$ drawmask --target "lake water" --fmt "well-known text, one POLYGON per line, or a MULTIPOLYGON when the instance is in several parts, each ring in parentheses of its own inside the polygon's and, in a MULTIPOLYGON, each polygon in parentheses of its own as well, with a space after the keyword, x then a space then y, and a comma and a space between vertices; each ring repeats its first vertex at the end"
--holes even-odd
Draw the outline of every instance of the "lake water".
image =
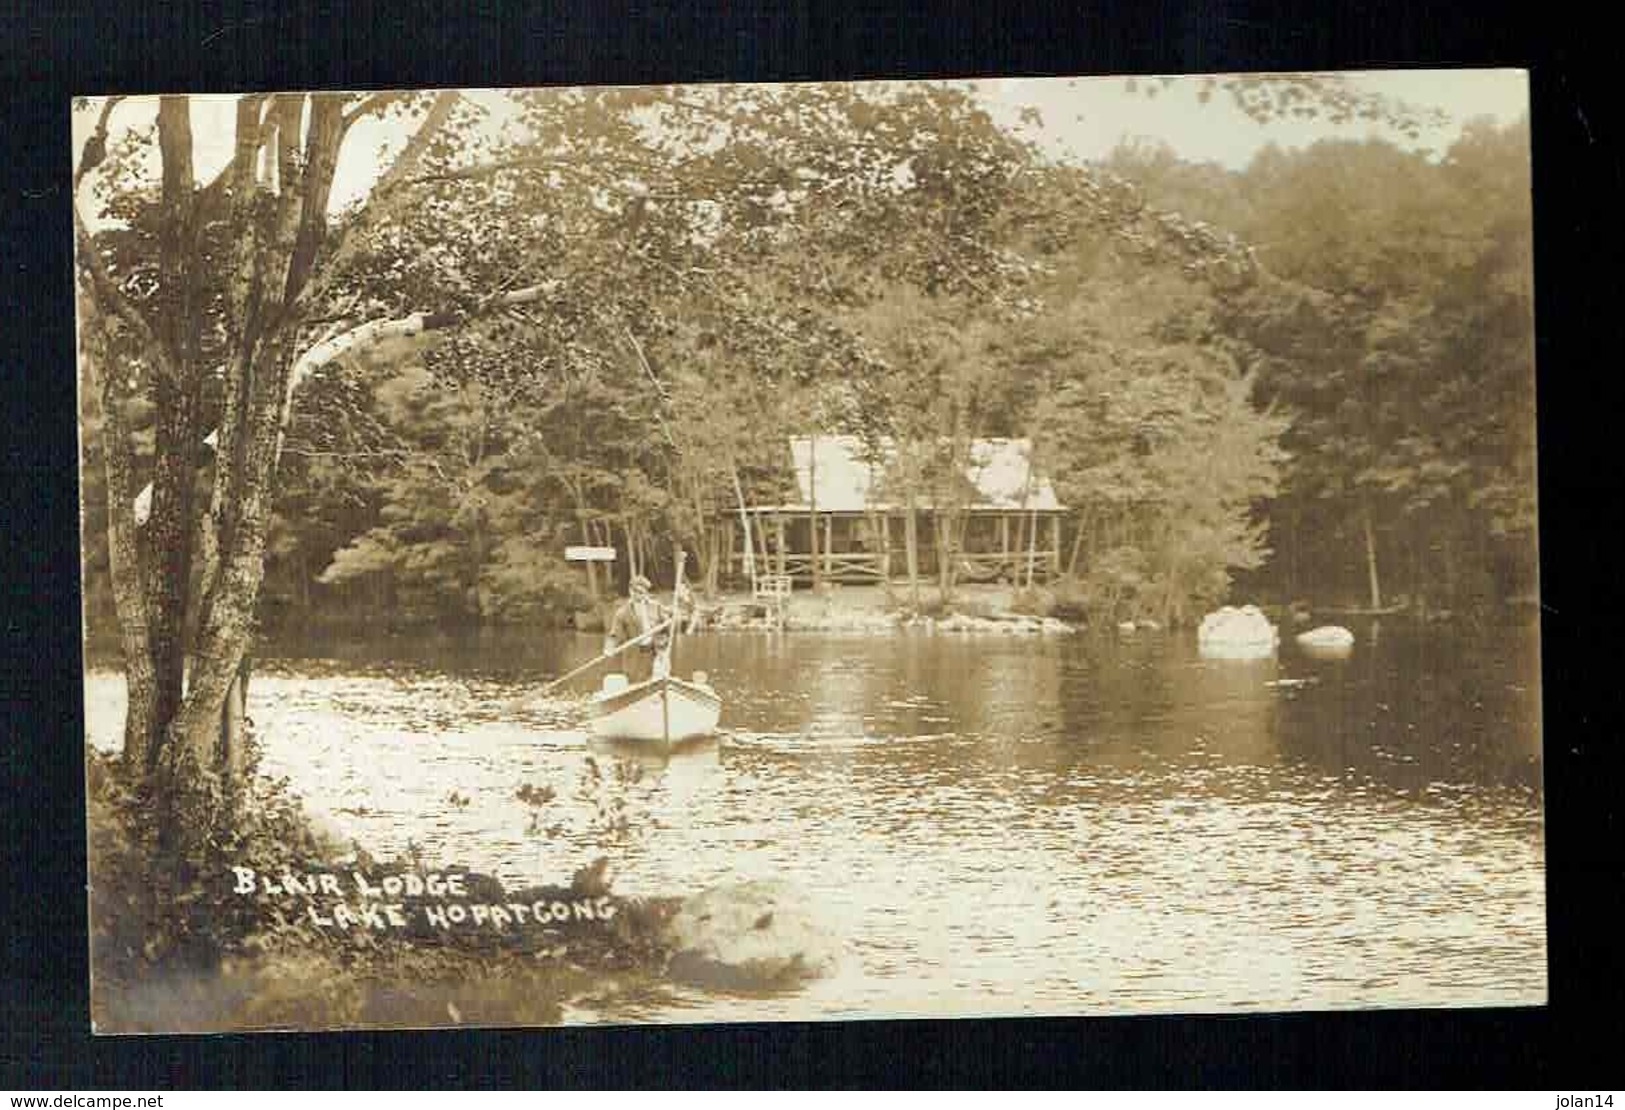
MULTIPOLYGON (((513 701, 597 650, 596 637, 515 633, 281 644, 256 670, 250 710, 266 743, 265 770, 288 778, 312 809, 381 857, 417 844, 428 859, 484 869, 512 883, 558 882, 599 854, 612 857, 621 894, 685 895, 712 884, 764 877, 791 882, 847 952, 840 972, 796 991, 762 999, 647 985, 580 1004, 571 1021, 694 1021, 1530 1004, 1547 996, 1537 647, 1531 625, 1488 633, 1413 628, 1359 624, 1353 657, 1335 662, 1305 657, 1288 640, 1269 662, 1202 661, 1189 635, 1143 634, 1137 639, 719 634, 684 639, 679 670, 705 669, 725 699, 722 738, 662 761, 590 750, 575 697, 513 701), (536 811, 515 796, 522 783, 553 788, 557 799, 536 811)), ((86 680, 92 741, 114 746, 122 718, 122 682, 108 671, 86 680)))

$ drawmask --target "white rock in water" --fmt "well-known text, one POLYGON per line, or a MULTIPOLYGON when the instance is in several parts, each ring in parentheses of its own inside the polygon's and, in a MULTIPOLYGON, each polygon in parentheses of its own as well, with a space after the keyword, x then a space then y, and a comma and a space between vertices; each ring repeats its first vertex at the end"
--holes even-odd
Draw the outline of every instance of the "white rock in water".
POLYGON ((1344 627, 1328 625, 1316 628, 1298 635, 1296 639, 1299 645, 1314 652, 1330 654, 1337 653, 1345 653, 1352 649, 1355 637, 1351 631, 1344 627))
POLYGON ((1252 658, 1266 656, 1274 652, 1279 641, 1279 631, 1256 606, 1248 605, 1238 608, 1224 607, 1204 617, 1198 629, 1199 648, 1204 655, 1225 658, 1252 658))
POLYGON ((815 921, 809 909, 815 902, 782 882, 753 881, 707 890, 686 900, 667 927, 667 936, 675 952, 668 969, 672 977, 700 986, 730 990, 774 989, 832 973, 840 962, 840 943, 815 921))

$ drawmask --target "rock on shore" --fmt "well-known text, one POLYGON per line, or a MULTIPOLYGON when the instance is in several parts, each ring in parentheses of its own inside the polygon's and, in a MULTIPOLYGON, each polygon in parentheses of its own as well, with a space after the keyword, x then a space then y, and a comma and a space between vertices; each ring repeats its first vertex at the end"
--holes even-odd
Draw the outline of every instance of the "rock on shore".
POLYGON ((774 990, 833 973, 840 959, 840 943, 813 919, 808 898, 781 882, 751 881, 708 889, 684 901, 666 929, 666 940, 674 953, 667 968, 670 977, 703 987, 727 990, 774 990))
POLYGON ((1073 626, 1056 618, 1012 613, 999 613, 981 616, 962 613, 950 613, 939 617, 892 610, 831 608, 825 611, 791 608, 780 625, 748 606, 733 605, 721 608, 709 619, 708 628, 718 631, 752 631, 775 630, 881 635, 906 630, 934 633, 968 633, 1002 635, 1066 634, 1075 631, 1073 626))
POLYGON ((983 617, 954 613, 931 622, 930 630, 940 632, 987 633, 1014 635, 1061 634, 1072 632, 1072 626, 1054 618, 1015 614, 983 617))

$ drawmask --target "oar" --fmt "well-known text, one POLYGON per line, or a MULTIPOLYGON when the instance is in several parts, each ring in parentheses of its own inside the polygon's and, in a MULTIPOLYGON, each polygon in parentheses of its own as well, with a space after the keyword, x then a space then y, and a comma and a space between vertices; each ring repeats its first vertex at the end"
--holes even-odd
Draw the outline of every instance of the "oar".
POLYGON ((674 621, 668 620, 655 626, 648 631, 605 653, 553 680, 539 690, 515 699, 509 704, 510 709, 518 707, 533 698, 541 696, 567 681, 635 646, 640 645, 670 627, 674 621))

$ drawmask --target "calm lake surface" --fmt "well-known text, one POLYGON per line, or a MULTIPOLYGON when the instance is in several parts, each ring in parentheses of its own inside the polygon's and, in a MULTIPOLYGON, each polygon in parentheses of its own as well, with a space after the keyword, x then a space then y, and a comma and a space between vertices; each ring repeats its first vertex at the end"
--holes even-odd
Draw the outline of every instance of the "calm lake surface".
MULTIPOLYGON (((417 844, 428 858, 488 871, 512 883, 558 882, 600 854, 612 857, 621 894, 684 895, 716 883, 762 878, 791 882, 848 953, 840 973, 778 997, 736 997, 666 986, 608 993, 575 1009, 573 1021, 687 1021, 1528 1004, 1546 999, 1538 649, 1532 623, 1494 632, 1357 623, 1354 655, 1343 661, 1312 660, 1287 641, 1269 662, 1202 661, 1189 634, 1144 634, 1129 640, 928 635, 713 634, 683 640, 678 670, 705 669, 726 700, 720 740, 661 761, 588 748, 578 696, 512 702, 598 649, 597 637, 517 633, 280 644, 255 674, 250 711, 267 743, 266 771, 287 777, 312 809, 381 857, 417 844), (514 795, 521 783, 558 792, 537 815, 514 795)), ((86 680, 92 741, 116 746, 123 708, 122 681, 107 670, 86 680)))

